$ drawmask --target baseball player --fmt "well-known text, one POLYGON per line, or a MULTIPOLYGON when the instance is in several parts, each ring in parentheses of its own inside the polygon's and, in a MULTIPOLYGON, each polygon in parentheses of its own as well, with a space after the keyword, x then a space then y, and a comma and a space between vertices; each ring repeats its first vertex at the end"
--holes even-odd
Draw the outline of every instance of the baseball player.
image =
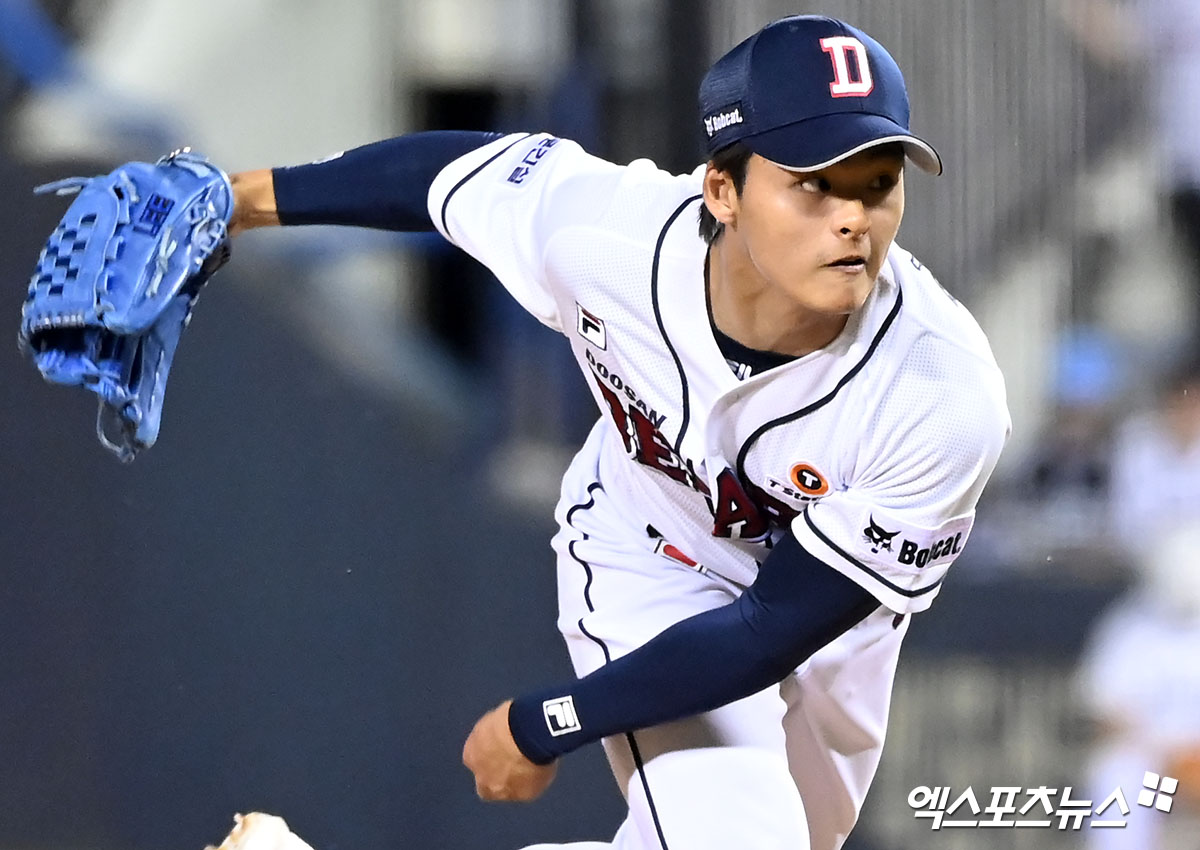
POLYGON ((894 669, 912 615, 929 607, 971 532, 975 506, 1010 430, 1002 379, 981 328, 916 259, 893 243, 903 215, 906 163, 940 174, 936 150, 909 131, 909 105, 901 72, 887 51, 863 32, 835 19, 803 16, 778 20, 735 47, 712 67, 699 87, 700 115, 711 159, 691 174, 669 175, 643 159, 622 167, 587 154, 575 143, 543 134, 418 133, 369 145, 313 164, 234 174, 233 232, 266 225, 335 224, 438 232, 486 265, 526 310, 566 337, 602 414, 565 475, 556 513, 560 622, 578 677, 504 703, 480 719, 463 748, 481 798, 532 800, 553 781, 556 758, 589 742, 602 741, 630 812, 611 842, 570 846, 691 850, 740 847, 836 850, 852 828, 880 758, 894 669))

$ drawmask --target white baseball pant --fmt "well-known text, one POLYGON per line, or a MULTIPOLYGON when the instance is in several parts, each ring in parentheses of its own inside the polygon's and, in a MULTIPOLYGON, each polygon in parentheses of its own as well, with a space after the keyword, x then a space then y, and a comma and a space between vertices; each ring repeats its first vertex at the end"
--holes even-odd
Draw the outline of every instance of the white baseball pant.
MULTIPOLYGON (((730 850, 838 850, 856 820, 881 755, 895 666, 909 617, 897 625, 891 612, 881 609, 813 656, 783 683, 702 715, 603 741, 615 777, 629 806, 629 814, 610 843, 539 844, 524 850, 730 850)), ((677 621, 733 601, 743 588, 657 552, 644 528, 631 527, 596 478, 597 428, 566 474, 557 514, 561 529, 552 542, 558 555, 560 625, 578 676, 637 648, 677 621)), ((685 553, 687 541, 670 541, 685 553)))

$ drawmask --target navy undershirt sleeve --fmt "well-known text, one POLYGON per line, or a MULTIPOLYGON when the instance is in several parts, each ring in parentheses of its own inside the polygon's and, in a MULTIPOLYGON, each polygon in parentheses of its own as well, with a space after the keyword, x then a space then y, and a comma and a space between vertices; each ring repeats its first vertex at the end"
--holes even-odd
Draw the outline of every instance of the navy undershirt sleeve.
POLYGON ((520 750, 531 760, 542 765, 589 742, 712 710, 780 682, 806 658, 876 610, 881 604, 866 590, 807 552, 789 531, 764 560, 756 579, 743 595, 730 604, 681 621, 636 650, 577 681, 522 696, 511 704, 509 726, 520 750), (579 730, 552 735, 542 704, 570 696, 579 730))
POLYGON ((282 225, 345 225, 397 231, 428 231, 435 228, 427 210, 427 197, 434 178, 451 161, 501 137, 499 133, 459 131, 430 131, 406 135, 355 148, 328 160, 303 165, 272 169, 278 216, 282 225))

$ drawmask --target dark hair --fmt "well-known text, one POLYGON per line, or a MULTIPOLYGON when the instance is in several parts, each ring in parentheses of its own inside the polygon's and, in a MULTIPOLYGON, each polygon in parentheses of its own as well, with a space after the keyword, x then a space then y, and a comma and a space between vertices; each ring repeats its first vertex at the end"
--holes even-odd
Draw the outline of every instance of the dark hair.
MULTIPOLYGON (((744 189, 749 161, 753 152, 739 141, 717 150, 709 159, 714 168, 729 174, 739 198, 744 189)), ((708 209, 706 204, 702 203, 699 212, 699 234, 710 247, 723 232, 724 224, 716 220, 708 209)), ((894 155, 904 160, 906 154, 902 142, 892 142, 870 149, 880 155, 894 155)))
MULTIPOLYGON (((713 167, 729 174, 739 198, 744 187, 750 158, 753 152, 741 142, 735 142, 714 152, 710 160, 713 167)), ((717 220, 702 201, 699 212, 699 234, 710 247, 722 234, 725 225, 717 220)))

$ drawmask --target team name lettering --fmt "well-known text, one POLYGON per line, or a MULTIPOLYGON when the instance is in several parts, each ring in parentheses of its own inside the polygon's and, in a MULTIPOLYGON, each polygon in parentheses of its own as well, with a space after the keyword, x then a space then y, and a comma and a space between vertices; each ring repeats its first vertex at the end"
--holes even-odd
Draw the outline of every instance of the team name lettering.
POLYGON ((897 559, 899 563, 907 565, 916 565, 918 569, 925 567, 928 563, 953 554, 957 554, 961 551, 962 531, 951 537, 945 538, 926 548, 919 548, 917 544, 905 539, 902 543, 897 559))
POLYGON ((709 504, 714 517, 713 536, 725 538, 736 537, 751 540, 764 540, 769 532, 769 521, 751 498, 733 473, 729 468, 725 468, 716 476, 717 492, 709 504))
POLYGON ((585 356, 602 399, 630 458, 647 467, 657 470, 703 496, 714 519, 713 536, 761 541, 767 538, 772 518, 795 516, 795 512, 779 501, 768 496, 752 484, 744 486, 729 468, 723 469, 716 478, 717 492, 714 497, 707 483, 696 470, 691 460, 682 457, 659 429, 667 417, 659 416, 645 405, 620 377, 588 350, 585 356))
POLYGON ((666 415, 660 415, 646 404, 620 375, 612 371, 603 363, 598 361, 593 352, 589 349, 586 353, 586 358, 596 376, 602 380, 607 381, 616 392, 624 395, 626 399, 652 421, 655 428, 661 428, 666 418, 666 415))
POLYGON ((644 410, 644 405, 626 404, 611 385, 611 372, 605 369, 610 381, 602 379, 598 367, 604 364, 593 363, 593 373, 607 408, 622 438, 626 452, 637 462, 666 474, 669 478, 707 496, 710 489, 695 471, 690 460, 686 460, 677 452, 658 429, 665 417, 660 418, 657 425, 644 410))
POLYGON ((705 117, 704 122, 705 128, 708 136, 712 137, 718 132, 734 124, 740 124, 744 122, 740 107, 705 117))

